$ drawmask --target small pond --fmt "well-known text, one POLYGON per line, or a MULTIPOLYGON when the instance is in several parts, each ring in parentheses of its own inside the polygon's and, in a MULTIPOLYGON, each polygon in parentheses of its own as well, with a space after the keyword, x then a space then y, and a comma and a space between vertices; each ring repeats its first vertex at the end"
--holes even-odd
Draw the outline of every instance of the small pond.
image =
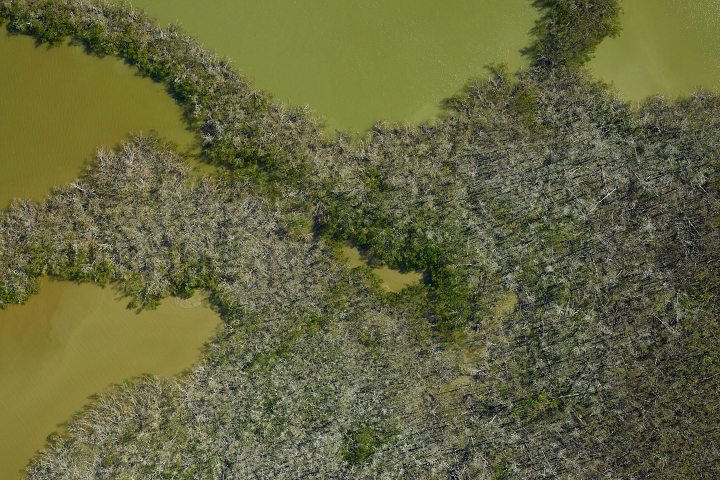
POLYGON ((344 246, 342 250, 349 262, 349 266, 353 268, 361 266, 370 266, 373 272, 381 279, 383 288, 390 292, 399 292, 409 285, 422 283, 424 276, 423 271, 403 271, 392 269, 386 266, 375 266, 368 255, 362 252, 357 248, 348 244, 344 246))

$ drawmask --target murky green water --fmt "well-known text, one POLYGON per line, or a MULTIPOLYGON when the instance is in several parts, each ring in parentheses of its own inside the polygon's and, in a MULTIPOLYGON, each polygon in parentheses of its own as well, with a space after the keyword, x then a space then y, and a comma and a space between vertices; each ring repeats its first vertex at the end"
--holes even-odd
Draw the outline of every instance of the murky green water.
POLYGON ((203 305, 199 295, 189 300, 166 298, 157 310, 138 314, 125 308, 128 299, 120 299, 116 291, 89 284, 79 285, 45 279, 40 293, 30 299, 27 305, 13 305, 0 312, 0 479, 11 480, 21 478, 20 472, 34 452, 43 447, 46 437, 86 403, 89 396, 125 379, 147 373, 170 377, 191 366, 198 358, 202 344, 209 340, 220 322, 219 316, 203 305))
POLYGON ((195 135, 187 130, 183 122, 181 109, 159 84, 138 76, 133 68, 114 57, 99 58, 87 55, 80 46, 37 47, 30 36, 10 36, 5 27, 0 27, 0 141, 0 208, 6 208, 13 197, 41 199, 55 186, 70 182, 83 171, 84 162, 90 160, 99 146, 116 146, 131 131, 154 131, 185 148, 195 142, 195 135))
POLYGON ((595 59, 589 63, 596 76, 615 83, 623 97, 629 100, 636 100, 661 92, 677 96, 690 94, 698 84, 711 89, 720 86, 720 0, 623 0, 622 5, 625 12, 621 19, 624 30, 617 39, 607 39, 599 46, 595 59))
POLYGON ((369 258, 361 253, 357 248, 350 245, 343 246, 343 253, 349 261, 349 266, 353 268, 361 266, 370 266, 375 274, 381 279, 383 288, 391 292, 399 292, 409 285, 422 283, 424 275, 424 272, 403 272, 384 266, 379 267, 371 266, 369 262, 369 258))
POLYGON ((367 129, 380 119, 417 122, 438 114, 440 101, 456 92, 469 77, 484 74, 483 66, 491 62, 506 62, 514 69, 525 64, 518 51, 529 42, 528 32, 533 25, 535 14, 528 0, 434 0, 266 0, 262 1, 240 0, 177 0, 172 2, 161 0, 135 0, 132 5, 144 8, 163 25, 180 20, 189 34, 197 37, 204 45, 234 59, 234 66, 256 81, 256 86, 274 94, 276 98, 296 104, 308 104, 327 120, 329 127, 354 131, 367 129))

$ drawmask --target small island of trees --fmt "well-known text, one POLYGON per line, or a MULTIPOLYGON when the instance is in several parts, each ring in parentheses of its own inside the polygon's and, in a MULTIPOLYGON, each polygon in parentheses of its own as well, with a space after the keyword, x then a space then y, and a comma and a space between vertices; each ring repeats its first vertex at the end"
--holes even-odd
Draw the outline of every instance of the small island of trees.
POLYGON ((153 308, 169 295, 188 296, 196 289, 208 289, 224 320, 224 331, 209 343, 198 366, 176 378, 141 377, 98 394, 27 466, 27 479, 124 478, 474 478, 716 478, 720 473, 719 187, 720 96, 700 89, 687 98, 650 97, 635 107, 619 99, 612 87, 592 79, 583 66, 603 38, 620 33, 618 0, 535 0, 540 15, 527 50, 531 68, 513 73, 498 65, 446 102, 443 118, 416 126, 379 123, 362 137, 328 135, 307 108, 283 106, 174 25, 164 30, 130 4, 79 0, 0 0, 0 18, 12 30, 55 45, 72 35, 96 55, 119 55, 168 89, 185 107, 189 123, 201 134, 205 155, 224 167, 223 173, 192 184, 185 159, 170 144, 152 136, 137 136, 116 150, 101 150, 83 178, 57 189, 42 202, 16 201, 0 217, 0 306, 28 301, 43 275, 122 286, 131 308, 153 308), (426 271, 425 283, 387 294, 369 268, 350 269, 338 259, 342 241, 353 241, 389 266, 426 271))

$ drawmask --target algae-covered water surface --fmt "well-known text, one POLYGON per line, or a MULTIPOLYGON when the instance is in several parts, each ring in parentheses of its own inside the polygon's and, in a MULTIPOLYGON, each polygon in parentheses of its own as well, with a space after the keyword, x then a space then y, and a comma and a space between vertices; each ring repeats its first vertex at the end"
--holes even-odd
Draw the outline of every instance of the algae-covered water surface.
POLYGON ((179 20, 187 33, 198 38, 208 47, 233 59, 235 68, 256 81, 256 87, 269 91, 278 99, 295 104, 307 104, 326 120, 331 129, 363 131, 379 120, 418 122, 429 119, 440 112, 441 100, 455 93, 471 76, 484 75, 483 66, 489 63, 507 62, 512 70, 527 64, 518 51, 529 43, 529 34, 536 14, 528 1, 454 0, 442 2, 431 0, 372 0, 359 2, 346 0, 253 1, 245 0, 174 1, 140 0, 132 4, 145 9, 163 26, 179 20))
POLYGON ((623 98, 630 100, 640 100, 646 96, 661 93, 673 95, 689 95, 698 86, 710 89, 720 87, 720 2, 716 0, 675 1, 671 0, 624 0, 621 4, 624 11, 620 18, 623 29, 619 37, 605 39, 598 48, 595 58, 589 65, 595 76, 601 79, 614 82, 623 98))

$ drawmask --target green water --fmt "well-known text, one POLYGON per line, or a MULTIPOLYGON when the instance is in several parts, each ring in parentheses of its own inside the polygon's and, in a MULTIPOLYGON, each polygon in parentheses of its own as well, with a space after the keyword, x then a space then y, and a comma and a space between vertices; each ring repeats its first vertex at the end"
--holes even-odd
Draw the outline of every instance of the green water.
POLYGON ((661 92, 675 96, 691 94, 697 84, 712 90, 720 85, 720 0, 623 0, 622 5, 625 13, 621 18, 623 32, 615 39, 607 39, 600 45, 590 66, 596 77, 614 82, 622 96, 629 100, 637 100, 661 92))
POLYGON ((483 66, 492 62, 507 62, 513 70, 525 64, 518 51, 529 43, 528 33, 536 15, 528 0, 451 0, 441 1, 419 0, 294 0, 232 0, 175 0, 135 0, 133 6, 147 9, 164 26, 179 19, 188 34, 197 37, 207 47, 233 59, 235 67, 255 81, 256 86, 272 93, 276 98, 296 105, 307 104, 327 120, 330 129, 362 131, 381 119, 416 122, 426 120, 439 113, 441 100, 455 93, 469 77, 484 74, 483 66))
POLYGON ((354 246, 348 244, 343 247, 343 254, 347 257, 349 266, 353 268, 361 266, 371 266, 372 270, 381 280, 381 287, 390 292, 399 292, 408 286, 421 283, 424 276, 424 272, 402 272, 398 270, 391 269, 386 266, 374 266, 370 264, 370 259, 367 255, 362 253, 354 246))
POLYGON ((154 131, 186 148, 195 142, 195 135, 187 130, 183 122, 181 109, 160 85, 137 75, 134 69, 114 57, 99 58, 85 54, 83 47, 66 45, 58 48, 38 47, 30 36, 11 36, 3 26, 0 30, 0 145, 0 208, 6 208, 14 197, 39 199, 45 196, 53 186, 70 182, 81 173, 85 162, 90 160, 99 146, 116 146, 131 131, 154 131))
POLYGON ((166 298, 157 310, 138 314, 125 308, 128 299, 121 299, 115 290, 88 284, 79 285, 45 279, 40 293, 30 299, 27 305, 12 305, 5 310, 0 310, 0 479, 12 480, 21 478, 20 472, 34 452, 43 447, 45 438, 85 404, 89 396, 125 379, 147 373, 170 377, 191 366, 198 358, 202 344, 210 339, 220 322, 219 316, 203 305, 200 296, 187 300, 166 298))

